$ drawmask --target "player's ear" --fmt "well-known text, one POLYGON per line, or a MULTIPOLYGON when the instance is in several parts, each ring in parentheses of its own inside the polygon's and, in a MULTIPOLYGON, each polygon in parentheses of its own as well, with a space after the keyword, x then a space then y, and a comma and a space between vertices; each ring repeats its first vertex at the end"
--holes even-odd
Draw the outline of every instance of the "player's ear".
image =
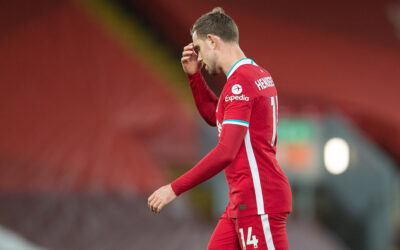
POLYGON ((219 37, 211 34, 207 34, 207 42, 208 42, 210 47, 213 49, 215 49, 216 48, 219 41, 219 37))

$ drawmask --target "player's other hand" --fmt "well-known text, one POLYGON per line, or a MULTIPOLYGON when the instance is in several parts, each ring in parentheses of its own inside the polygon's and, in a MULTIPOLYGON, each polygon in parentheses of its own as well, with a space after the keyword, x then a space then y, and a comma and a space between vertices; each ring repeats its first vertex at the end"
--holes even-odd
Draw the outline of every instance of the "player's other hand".
POLYGON ((148 201, 148 206, 151 210, 152 212, 156 213, 160 213, 164 206, 165 206, 171 202, 176 198, 176 196, 170 184, 163 186, 157 190, 151 195, 149 196, 148 201))
POLYGON ((191 43, 184 47, 182 54, 181 62, 184 72, 188 75, 192 75, 196 73, 201 69, 202 65, 203 65, 201 60, 198 60, 198 56, 195 51, 193 43, 191 43))

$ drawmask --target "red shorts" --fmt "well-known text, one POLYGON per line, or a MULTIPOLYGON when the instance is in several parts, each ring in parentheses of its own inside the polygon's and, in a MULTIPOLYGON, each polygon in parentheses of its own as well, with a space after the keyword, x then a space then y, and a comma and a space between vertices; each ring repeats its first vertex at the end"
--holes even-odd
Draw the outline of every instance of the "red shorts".
POLYGON ((286 219, 289 213, 281 213, 258 215, 236 218, 229 218, 224 211, 212 235, 207 249, 212 250, 233 250, 244 249, 248 250, 252 249, 267 250, 289 250, 289 246, 286 231, 286 219))

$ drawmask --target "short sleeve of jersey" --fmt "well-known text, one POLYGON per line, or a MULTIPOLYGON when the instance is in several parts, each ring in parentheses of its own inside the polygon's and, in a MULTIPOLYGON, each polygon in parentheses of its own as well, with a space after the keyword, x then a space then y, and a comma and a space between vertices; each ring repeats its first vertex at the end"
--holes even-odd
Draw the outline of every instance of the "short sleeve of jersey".
POLYGON ((224 113, 223 124, 234 124, 246 126, 248 127, 252 110, 253 100, 250 87, 247 82, 241 81, 236 78, 234 78, 225 93, 224 100, 224 113))

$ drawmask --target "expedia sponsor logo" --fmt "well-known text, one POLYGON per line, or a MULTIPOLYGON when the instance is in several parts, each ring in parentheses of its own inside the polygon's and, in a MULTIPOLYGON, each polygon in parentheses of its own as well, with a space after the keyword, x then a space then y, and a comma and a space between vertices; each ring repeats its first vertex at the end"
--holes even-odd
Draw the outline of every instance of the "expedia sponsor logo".
POLYGON ((249 101, 249 97, 248 97, 243 94, 240 96, 226 96, 225 98, 225 102, 231 101, 229 102, 231 102, 235 100, 245 101, 249 101))
POLYGON ((240 84, 237 84, 233 85, 231 90, 233 94, 237 95, 242 93, 242 89, 243 90, 241 85, 240 84))

